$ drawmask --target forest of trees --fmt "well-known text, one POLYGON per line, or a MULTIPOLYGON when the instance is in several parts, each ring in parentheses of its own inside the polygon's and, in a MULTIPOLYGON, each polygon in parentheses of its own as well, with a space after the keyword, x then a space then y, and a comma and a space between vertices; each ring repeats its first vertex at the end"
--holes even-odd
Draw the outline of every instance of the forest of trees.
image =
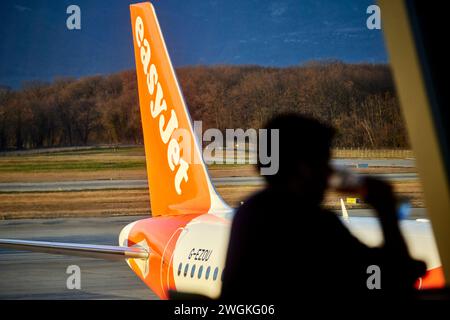
MULTIPOLYGON (((336 127, 339 131, 335 141, 335 147, 358 148, 408 148, 408 140, 389 67, 385 65, 355 64, 346 64, 339 62, 309 63, 298 67, 274 68, 255 66, 198 66, 178 68, 177 74, 193 120, 203 120, 203 130, 212 127, 221 129, 230 128, 259 128, 272 116, 279 112, 294 111, 315 117, 336 127)), ((78 79, 56 79, 52 84, 37 82, 26 83, 19 91, 0 88, 0 150, 106 144, 142 144, 142 136, 136 84, 135 71, 125 71, 114 75, 89 77, 78 79)))

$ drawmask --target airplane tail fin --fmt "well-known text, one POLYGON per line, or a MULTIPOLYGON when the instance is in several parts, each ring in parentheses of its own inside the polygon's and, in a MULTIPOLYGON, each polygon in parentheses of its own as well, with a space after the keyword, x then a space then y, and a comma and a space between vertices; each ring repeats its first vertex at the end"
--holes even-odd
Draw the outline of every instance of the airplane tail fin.
POLYGON ((182 214, 221 213, 229 212, 231 210, 218 195, 211 182, 201 155, 201 151, 193 130, 191 120, 170 60, 154 9, 149 2, 130 5, 140 107, 147 165, 147 171, 152 213, 153 216, 182 214))

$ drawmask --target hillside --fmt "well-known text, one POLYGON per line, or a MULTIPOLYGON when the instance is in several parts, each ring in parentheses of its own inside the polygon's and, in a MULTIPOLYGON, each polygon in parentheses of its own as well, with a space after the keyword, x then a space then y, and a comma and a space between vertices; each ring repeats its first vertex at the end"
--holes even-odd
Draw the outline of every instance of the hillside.
MULTIPOLYGON (((176 71, 193 120, 203 120, 203 129, 214 127, 223 130, 227 128, 260 128, 268 118, 279 112, 294 111, 313 116, 333 125, 339 130, 334 146, 352 148, 408 148, 408 141, 390 71, 386 65, 348 64, 338 62, 314 63, 286 68, 271 68, 255 66, 195 66, 179 68, 176 71)), ((125 71, 114 75, 89 77, 78 79, 56 79, 51 83, 32 82, 24 84, 21 90, 15 91, 0 88, 0 150, 82 145, 142 143, 139 109, 137 99, 135 71, 125 71)))

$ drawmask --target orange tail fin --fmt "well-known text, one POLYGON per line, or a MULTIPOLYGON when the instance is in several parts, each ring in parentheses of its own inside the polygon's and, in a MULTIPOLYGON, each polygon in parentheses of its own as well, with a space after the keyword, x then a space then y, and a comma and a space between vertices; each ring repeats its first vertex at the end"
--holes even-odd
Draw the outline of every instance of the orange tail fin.
POLYGON ((183 214, 206 213, 229 213, 230 209, 217 194, 211 183, 204 163, 202 159, 200 149, 192 128, 192 123, 171 63, 153 6, 149 2, 130 5, 133 35, 141 117, 143 129, 149 189, 150 189, 152 216, 183 214))

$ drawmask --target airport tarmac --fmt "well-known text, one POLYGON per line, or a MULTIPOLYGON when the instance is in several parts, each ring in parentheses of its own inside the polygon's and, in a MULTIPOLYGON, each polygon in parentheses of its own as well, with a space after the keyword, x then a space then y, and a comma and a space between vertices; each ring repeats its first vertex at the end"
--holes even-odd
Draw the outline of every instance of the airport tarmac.
MULTIPOLYGON (((111 261, 87 258, 0 249, 0 299, 148 299, 153 300, 158 298, 131 270, 125 261, 111 261), (81 290, 69 290, 66 285, 67 277, 66 270, 69 265, 78 265, 81 270, 81 290)), ((121 229, 129 223, 145 217, 130 216, 130 217, 85 218, 9 220, 0 221, 0 238, 11 238, 33 240, 82 243, 118 245, 118 235, 121 229)))
MULTIPOLYGON (((49 182, 16 182, 0 183, 0 192, 38 192, 61 191, 101 190, 110 189, 136 189, 147 188, 148 186, 147 180, 144 179, 140 180, 96 180, 49 182)), ((212 178, 212 181, 215 186, 235 185, 260 185, 264 184, 264 178, 260 176, 252 176, 248 177, 228 177, 212 178)), ((373 174, 373 176, 390 181, 396 181, 415 180, 419 178, 416 173, 392 173, 388 174, 373 174)))
MULTIPOLYGON (((332 165, 352 167, 356 167, 358 165, 365 164, 371 167, 398 167, 409 168, 416 167, 415 158, 379 158, 375 159, 367 158, 333 158, 331 161, 332 165)), ((226 159, 220 151, 214 156, 204 155, 204 159, 208 164, 217 163, 224 163, 225 159, 226 159)), ((235 155, 236 159, 244 160, 247 159, 252 158, 253 160, 257 159, 257 153, 250 151, 247 155, 247 151, 243 150, 238 150, 235 155)))
MULTIPOLYGON (((158 299, 129 268, 125 262, 55 255, 0 249, 0 299, 151 299, 158 299), (69 265, 78 265, 81 270, 81 290, 69 290, 66 286, 67 277, 66 270, 69 265)), ((127 223, 146 217, 132 216, 126 217, 88 218, 32 219, 10 220, 0 221, 0 238, 10 238, 32 240, 68 242, 116 245, 119 232, 127 223)), ((425 219, 420 220, 406 220, 402 222, 402 227, 412 254, 417 257, 425 260, 430 268, 440 265, 439 258, 430 223, 425 219)), ((356 236, 369 245, 378 245, 382 239, 377 220, 373 218, 352 216, 357 213, 349 210, 350 220, 345 222, 356 236)), ((358 214, 367 214, 362 211, 358 214)))

